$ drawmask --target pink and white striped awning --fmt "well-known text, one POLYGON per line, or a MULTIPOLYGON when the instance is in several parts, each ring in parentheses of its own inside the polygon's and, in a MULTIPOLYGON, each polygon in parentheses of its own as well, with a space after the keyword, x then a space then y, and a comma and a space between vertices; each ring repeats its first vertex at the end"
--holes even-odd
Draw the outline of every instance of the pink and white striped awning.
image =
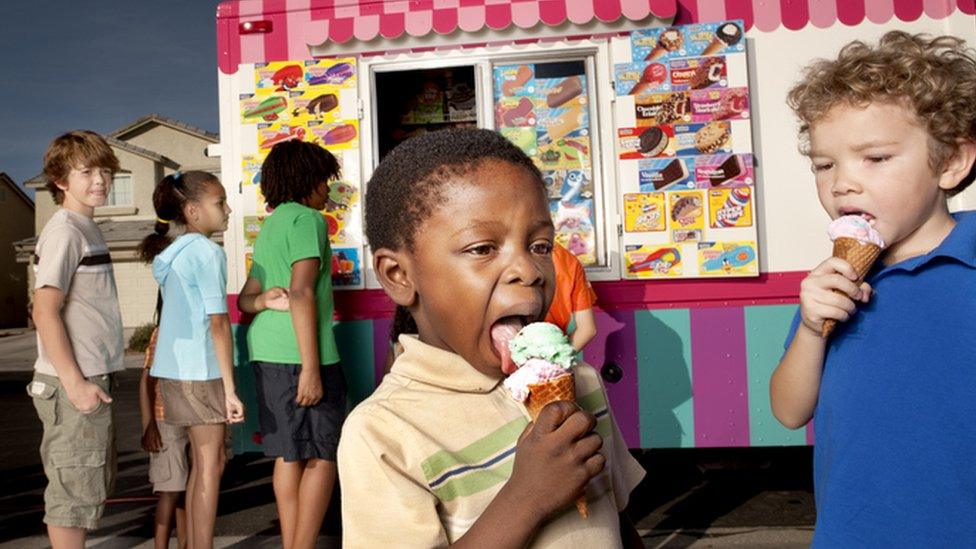
POLYGON ((867 20, 878 25, 896 17, 903 21, 914 21, 923 15, 935 19, 944 18, 958 11, 970 15, 976 14, 976 0, 241 0, 221 3, 217 13, 218 63, 222 72, 230 74, 242 63, 310 58, 309 46, 328 42, 345 43, 353 40, 396 39, 405 35, 420 37, 434 33, 446 35, 458 32, 473 33, 485 29, 500 30, 515 26, 526 30, 537 26, 582 25, 597 20, 610 23, 624 18, 639 22, 651 15, 681 24, 743 18, 747 29, 769 32, 781 27, 796 30, 811 24, 822 29, 840 23, 852 26, 867 20), (243 34, 241 24, 259 21, 271 23, 268 32, 243 34))
POLYGON ((356 40, 365 42, 379 38, 396 39, 406 34, 415 37, 436 33, 446 35, 457 31, 472 33, 485 29, 502 30, 514 25, 522 29, 529 29, 539 25, 556 26, 564 24, 581 25, 596 20, 611 22, 624 18, 640 22, 651 15, 670 20, 676 13, 678 0, 241 0, 221 3, 217 11, 218 63, 224 73, 234 73, 239 63, 309 58, 309 47, 330 41, 340 43, 356 40), (249 21, 269 21, 271 26, 270 32, 242 34, 240 25, 249 21))
POLYGON ((769 33, 782 26, 791 30, 798 30, 809 24, 819 28, 827 28, 839 22, 848 26, 854 26, 866 21, 876 24, 886 23, 895 17, 906 22, 915 21, 924 15, 932 19, 942 19, 958 11, 970 15, 976 14, 976 0, 678 0, 678 11, 675 22, 679 24, 720 21, 730 19, 743 19, 747 28, 769 33))

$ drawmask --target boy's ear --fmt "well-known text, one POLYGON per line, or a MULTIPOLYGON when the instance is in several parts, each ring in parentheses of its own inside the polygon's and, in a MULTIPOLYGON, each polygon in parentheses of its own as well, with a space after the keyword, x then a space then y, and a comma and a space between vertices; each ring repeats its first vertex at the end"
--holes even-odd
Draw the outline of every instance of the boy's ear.
POLYGON ((409 256, 405 252, 392 250, 385 248, 381 248, 374 251, 373 256, 373 264, 375 273, 380 284, 391 299, 398 305, 409 307, 413 305, 416 299, 416 289, 411 277, 412 270, 409 256))
POLYGON ((939 186, 943 191, 948 191, 956 187, 970 172, 976 159, 976 142, 966 139, 960 139, 954 152, 946 161, 940 179, 939 186))

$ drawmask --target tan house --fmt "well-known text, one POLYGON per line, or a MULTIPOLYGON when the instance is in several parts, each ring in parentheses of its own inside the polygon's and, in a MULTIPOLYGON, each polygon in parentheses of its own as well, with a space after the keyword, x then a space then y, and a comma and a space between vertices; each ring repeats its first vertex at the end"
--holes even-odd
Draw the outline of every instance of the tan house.
POLYGON ((29 237, 33 234, 35 210, 34 202, 28 196, 6 173, 0 172, 0 210, 3 214, 0 218, 0 233, 2 240, 0 247, 0 328, 9 328, 24 327, 28 325, 27 302, 27 275, 22 265, 17 264, 15 249, 12 244, 17 241, 29 237))
MULTIPOLYGON (((113 262, 124 327, 129 330, 152 320, 156 298, 156 285, 151 275, 151 269, 137 258, 135 250, 138 244, 152 229, 155 217, 152 201, 154 185, 166 175, 175 171, 202 170, 220 175, 220 160, 206 156, 207 147, 218 142, 218 135, 160 115, 149 114, 107 135, 107 141, 120 161, 121 171, 116 174, 106 205, 95 209, 95 219, 106 239, 113 262)), ((26 263, 31 281, 33 276, 30 264, 37 235, 58 208, 47 190, 42 174, 25 182, 25 186, 36 189, 36 214, 33 237, 15 243, 18 262, 26 263)))

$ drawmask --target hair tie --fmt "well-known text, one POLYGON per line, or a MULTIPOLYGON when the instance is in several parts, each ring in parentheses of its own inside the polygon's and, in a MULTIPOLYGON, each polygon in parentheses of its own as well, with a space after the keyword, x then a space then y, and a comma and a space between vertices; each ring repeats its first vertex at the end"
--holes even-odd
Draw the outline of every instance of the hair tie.
POLYGON ((170 223, 170 221, 169 220, 165 220, 157 217, 156 220, 157 223, 163 224, 165 225, 170 223))
POLYGON ((173 179, 177 181, 182 177, 182 175, 181 171, 177 170, 172 175, 173 179))

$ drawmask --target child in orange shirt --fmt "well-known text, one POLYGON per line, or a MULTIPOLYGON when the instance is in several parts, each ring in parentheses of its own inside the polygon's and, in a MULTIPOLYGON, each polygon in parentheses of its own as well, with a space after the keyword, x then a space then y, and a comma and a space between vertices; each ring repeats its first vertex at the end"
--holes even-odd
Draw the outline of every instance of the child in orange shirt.
POLYGON ((588 280, 582 265, 576 256, 562 246, 555 244, 552 251, 552 258, 556 275, 555 294, 545 320, 558 326, 569 336, 573 347, 580 351, 596 334, 595 316, 593 310, 597 297, 588 280), (575 328, 570 334, 569 327, 571 322, 575 322, 575 328))

